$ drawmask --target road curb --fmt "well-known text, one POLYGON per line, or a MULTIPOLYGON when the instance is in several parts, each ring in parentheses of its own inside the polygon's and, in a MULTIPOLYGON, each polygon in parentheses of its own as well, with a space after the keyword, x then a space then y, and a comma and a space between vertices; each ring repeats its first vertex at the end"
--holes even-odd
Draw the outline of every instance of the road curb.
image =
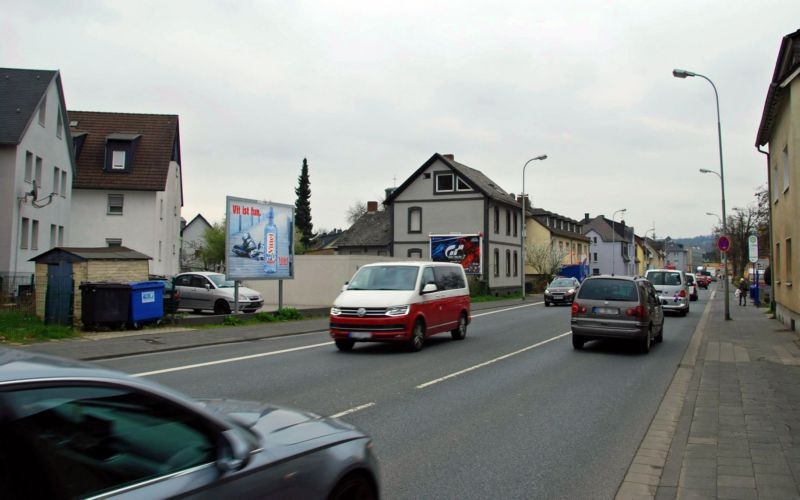
MULTIPOLYGON (((695 367, 717 289, 712 293, 667 391, 649 427, 615 496, 615 500, 655 499, 664 474, 670 470, 668 458, 683 456, 676 447, 682 444, 675 441, 686 415, 684 409, 688 392, 693 383, 695 367)), ((691 414, 687 418, 691 421, 691 414)))

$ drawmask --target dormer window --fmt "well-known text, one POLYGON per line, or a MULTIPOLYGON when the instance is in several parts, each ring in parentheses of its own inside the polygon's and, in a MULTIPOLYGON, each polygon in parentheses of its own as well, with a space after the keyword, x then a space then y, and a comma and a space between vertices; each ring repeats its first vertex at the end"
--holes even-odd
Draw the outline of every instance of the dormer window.
POLYGON ((106 137, 106 149, 104 170, 108 172, 130 172, 132 168, 136 146, 137 146, 140 136, 139 134, 119 133, 115 133, 106 137))
POLYGON ((471 186, 462 178, 451 172, 439 172, 435 174, 435 193, 467 192, 472 190, 471 186))

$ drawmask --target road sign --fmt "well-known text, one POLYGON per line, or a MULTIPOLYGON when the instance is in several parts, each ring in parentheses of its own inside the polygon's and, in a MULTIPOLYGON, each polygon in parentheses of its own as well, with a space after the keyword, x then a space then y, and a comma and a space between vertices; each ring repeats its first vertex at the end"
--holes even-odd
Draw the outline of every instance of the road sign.
POLYGON ((758 260, 758 239, 756 235, 752 235, 748 237, 749 255, 749 261, 752 263, 756 263, 758 260))
POLYGON ((730 242, 729 238, 725 235, 722 235, 718 238, 717 243, 718 249, 723 253, 728 251, 730 247, 730 242))

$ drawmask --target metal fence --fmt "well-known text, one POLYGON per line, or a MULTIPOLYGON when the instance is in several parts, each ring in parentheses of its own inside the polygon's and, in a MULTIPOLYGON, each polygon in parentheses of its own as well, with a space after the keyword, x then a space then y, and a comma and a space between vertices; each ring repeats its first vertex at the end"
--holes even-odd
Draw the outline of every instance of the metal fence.
POLYGON ((35 291, 36 285, 33 273, 15 273, 7 272, 5 273, 0 273, 0 307, 7 308, 13 308, 33 313, 35 310, 35 291))

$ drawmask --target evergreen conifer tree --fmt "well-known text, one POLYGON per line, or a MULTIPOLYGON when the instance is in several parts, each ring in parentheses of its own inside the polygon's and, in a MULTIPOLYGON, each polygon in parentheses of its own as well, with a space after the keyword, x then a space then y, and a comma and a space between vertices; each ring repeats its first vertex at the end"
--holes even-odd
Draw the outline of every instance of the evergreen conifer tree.
POLYGON ((308 247, 314 235, 311 217, 310 197, 311 195, 307 159, 304 158, 300 175, 298 178, 298 185, 295 191, 297 197, 295 205, 295 225, 302 235, 301 241, 304 246, 308 247))

